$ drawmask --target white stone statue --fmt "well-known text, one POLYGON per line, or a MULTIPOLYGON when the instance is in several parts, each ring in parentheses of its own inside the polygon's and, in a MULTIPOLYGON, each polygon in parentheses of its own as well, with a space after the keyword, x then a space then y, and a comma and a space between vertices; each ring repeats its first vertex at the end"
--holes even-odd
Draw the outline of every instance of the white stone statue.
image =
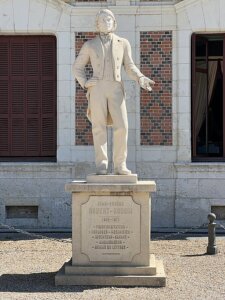
POLYGON ((113 154, 114 174, 125 175, 131 174, 131 171, 126 168, 128 128, 127 113, 125 101, 125 94, 123 84, 121 80, 121 67, 124 66, 125 70, 129 77, 139 83, 141 87, 149 91, 153 90, 150 85, 154 85, 154 81, 144 76, 135 65, 132 59, 131 52, 131 46, 127 40, 118 36, 113 33, 117 26, 116 20, 112 12, 107 9, 101 9, 96 16, 96 27, 99 34, 93 39, 84 43, 81 50, 73 65, 73 72, 75 77, 83 88, 87 88, 88 108, 88 117, 92 124, 92 129, 95 152, 96 174, 101 175, 107 174, 108 163, 107 150, 107 125, 113 124, 113 154), (85 66, 90 62, 93 69, 93 77, 87 80, 85 73, 85 66))

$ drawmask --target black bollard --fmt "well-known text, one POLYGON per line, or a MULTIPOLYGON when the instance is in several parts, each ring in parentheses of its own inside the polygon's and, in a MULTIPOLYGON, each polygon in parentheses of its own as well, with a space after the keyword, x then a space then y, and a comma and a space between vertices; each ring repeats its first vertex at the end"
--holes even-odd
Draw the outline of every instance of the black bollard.
POLYGON ((216 244, 216 223, 214 222, 216 218, 216 215, 212 213, 210 213, 209 215, 208 213, 208 218, 209 222, 208 227, 208 239, 207 254, 212 255, 214 255, 218 253, 217 247, 216 244))

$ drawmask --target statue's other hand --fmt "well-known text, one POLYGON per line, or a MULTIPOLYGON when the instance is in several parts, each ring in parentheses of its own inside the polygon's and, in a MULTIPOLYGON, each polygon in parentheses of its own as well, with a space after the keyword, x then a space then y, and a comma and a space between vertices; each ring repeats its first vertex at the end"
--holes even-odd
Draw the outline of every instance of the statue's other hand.
POLYGON ((97 79, 93 77, 91 78, 90 79, 86 81, 85 86, 86 90, 87 89, 97 84, 97 79))
POLYGON ((155 83, 155 82, 147 77, 144 76, 140 78, 139 81, 140 86, 144 89, 150 91, 152 91, 152 87, 155 83))

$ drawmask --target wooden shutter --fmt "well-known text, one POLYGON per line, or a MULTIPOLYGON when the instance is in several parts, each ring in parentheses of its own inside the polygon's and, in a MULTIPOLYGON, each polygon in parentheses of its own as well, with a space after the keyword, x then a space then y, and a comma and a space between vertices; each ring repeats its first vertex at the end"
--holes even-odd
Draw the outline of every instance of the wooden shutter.
POLYGON ((0 38, 0 157, 20 157, 21 159, 29 157, 36 158, 56 157, 56 39, 52 36, 5 36, 0 38))
POLYGON ((40 125, 41 119, 41 99, 40 80, 42 80, 40 72, 40 40, 35 37, 30 37, 26 45, 26 55, 27 59, 26 63, 27 81, 26 89, 27 95, 27 117, 26 122, 27 130, 26 134, 27 144, 27 152, 29 156, 41 156, 43 155, 40 150, 41 144, 41 129, 40 125))
POLYGON ((56 118, 52 118, 52 113, 56 111, 56 100, 55 102, 56 94, 56 81, 52 80, 54 77, 56 72, 55 67, 56 56, 54 55, 54 51, 55 45, 47 38, 43 38, 40 43, 41 59, 41 74, 42 80, 41 84, 42 94, 42 103, 41 101, 42 108, 42 112, 41 129, 42 135, 41 139, 42 141, 41 146, 41 150, 43 154, 47 156, 52 154, 51 153, 55 151, 55 147, 56 123, 56 118))
POLYGON ((9 41, 6 37, 2 37, 0 40, 0 155, 8 155, 9 151, 10 151, 9 147, 10 143, 9 136, 9 102, 9 92, 10 90, 8 77, 9 79, 9 41))

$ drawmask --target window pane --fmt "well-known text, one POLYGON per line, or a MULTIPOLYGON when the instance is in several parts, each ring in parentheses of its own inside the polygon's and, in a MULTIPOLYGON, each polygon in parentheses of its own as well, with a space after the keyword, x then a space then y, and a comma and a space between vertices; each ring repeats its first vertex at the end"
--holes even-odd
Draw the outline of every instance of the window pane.
POLYGON ((196 150, 197 154, 207 153, 206 140, 206 129, 207 103, 207 73, 200 72, 196 72, 196 84, 195 103, 194 116, 195 120, 196 140, 196 144, 197 148, 196 150))
POLYGON ((217 60, 209 62, 209 74, 208 79, 209 77, 208 108, 208 154, 211 156, 223 156, 223 76, 221 66, 222 61, 215 61, 217 60), (212 79, 210 82, 210 77, 212 79))
POLYGON ((192 69, 193 67, 192 88, 192 134, 193 150, 192 154, 194 159, 203 160, 214 159, 223 157, 223 35, 213 35, 195 35, 195 41, 193 50, 192 69))
POLYGON ((196 41, 196 68, 208 69, 207 68, 207 48, 205 39, 199 39, 197 40, 196 41))

